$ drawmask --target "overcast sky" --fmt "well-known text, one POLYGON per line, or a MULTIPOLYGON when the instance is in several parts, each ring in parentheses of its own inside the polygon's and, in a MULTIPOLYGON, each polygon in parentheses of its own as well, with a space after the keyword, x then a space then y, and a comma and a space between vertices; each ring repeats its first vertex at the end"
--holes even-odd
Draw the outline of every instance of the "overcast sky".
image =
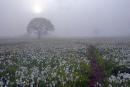
POLYGON ((22 35, 26 33, 26 27, 29 22, 32 18, 39 17, 44 17, 49 19, 55 26, 55 32, 51 34, 61 36, 130 36, 130 0, 0 0, 0 37, 5 36, 13 36, 22 35), (41 12, 36 12, 39 11, 41 12))

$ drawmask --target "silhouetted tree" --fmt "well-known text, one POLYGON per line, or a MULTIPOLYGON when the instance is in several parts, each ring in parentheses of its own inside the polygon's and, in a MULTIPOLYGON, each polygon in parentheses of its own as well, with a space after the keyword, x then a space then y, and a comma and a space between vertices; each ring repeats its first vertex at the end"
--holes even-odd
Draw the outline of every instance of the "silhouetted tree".
POLYGON ((48 19, 44 18, 36 18, 32 19, 29 23, 27 27, 27 30, 28 34, 35 33, 36 33, 39 39, 40 39, 42 35, 44 35, 48 34, 49 31, 53 31, 54 30, 54 26, 53 25, 48 19))

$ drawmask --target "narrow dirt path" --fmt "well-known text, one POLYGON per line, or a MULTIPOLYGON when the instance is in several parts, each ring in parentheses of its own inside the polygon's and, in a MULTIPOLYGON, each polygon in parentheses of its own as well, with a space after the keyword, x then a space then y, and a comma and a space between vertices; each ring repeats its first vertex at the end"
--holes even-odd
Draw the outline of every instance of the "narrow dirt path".
POLYGON ((88 51, 89 53, 90 62, 92 71, 89 79, 88 87, 101 87, 100 84, 101 82, 102 84, 103 78, 104 76, 102 75, 104 75, 99 64, 97 62, 96 57, 96 53, 95 55, 96 49, 92 46, 90 46, 88 51))

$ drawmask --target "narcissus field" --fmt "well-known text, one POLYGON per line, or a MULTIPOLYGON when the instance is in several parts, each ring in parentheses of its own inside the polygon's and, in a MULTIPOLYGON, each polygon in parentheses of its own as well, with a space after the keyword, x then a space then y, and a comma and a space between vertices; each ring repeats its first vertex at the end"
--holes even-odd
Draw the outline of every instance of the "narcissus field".
POLYGON ((34 40, 36 39, 28 40, 1 40, 0 45, 0 86, 7 87, 129 87, 130 85, 130 40, 126 39, 119 40, 113 39, 83 39, 79 38, 81 39, 48 39, 34 40))

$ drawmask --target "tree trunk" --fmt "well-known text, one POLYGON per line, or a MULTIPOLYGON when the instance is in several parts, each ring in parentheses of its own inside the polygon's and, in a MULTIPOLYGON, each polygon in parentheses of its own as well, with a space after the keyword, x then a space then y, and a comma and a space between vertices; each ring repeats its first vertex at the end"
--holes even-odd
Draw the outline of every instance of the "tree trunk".
POLYGON ((38 33, 38 39, 41 39, 42 34, 39 30, 38 33))

